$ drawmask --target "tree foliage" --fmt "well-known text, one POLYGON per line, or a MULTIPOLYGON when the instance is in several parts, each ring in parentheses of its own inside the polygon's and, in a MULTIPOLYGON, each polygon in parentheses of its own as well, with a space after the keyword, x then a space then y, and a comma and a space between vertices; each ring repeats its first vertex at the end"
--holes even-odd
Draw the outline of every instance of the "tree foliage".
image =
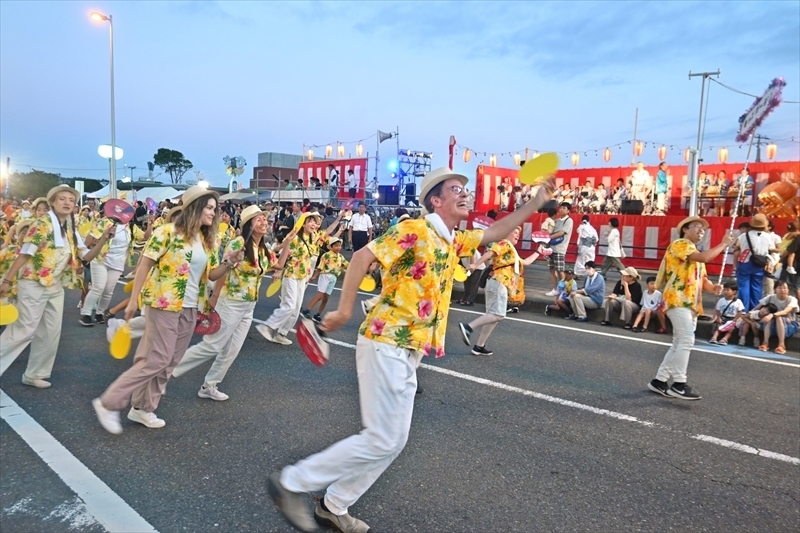
POLYGON ((169 175, 173 185, 181 182, 185 173, 194 167, 192 162, 185 158, 181 152, 160 147, 153 157, 153 163, 169 175))
POLYGON ((50 189, 61 183, 61 175, 32 169, 30 172, 15 172, 10 175, 8 193, 9 197, 15 197, 21 199, 36 198, 45 196, 50 189))

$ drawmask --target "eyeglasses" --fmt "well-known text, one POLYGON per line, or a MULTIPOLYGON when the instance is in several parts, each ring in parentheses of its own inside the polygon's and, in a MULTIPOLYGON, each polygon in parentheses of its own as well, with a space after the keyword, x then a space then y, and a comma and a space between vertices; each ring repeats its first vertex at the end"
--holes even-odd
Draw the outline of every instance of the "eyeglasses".
POLYGON ((453 185, 448 188, 455 194, 460 196, 465 189, 466 188, 460 185, 453 185))

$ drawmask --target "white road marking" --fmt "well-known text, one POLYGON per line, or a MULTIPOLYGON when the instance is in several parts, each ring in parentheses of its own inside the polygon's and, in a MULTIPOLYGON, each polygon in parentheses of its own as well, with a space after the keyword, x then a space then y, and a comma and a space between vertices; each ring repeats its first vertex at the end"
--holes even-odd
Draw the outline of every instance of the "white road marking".
POLYGON ((111 533, 157 533, 156 529, 151 525, 70 452, 3 391, 0 389, 0 416, 65 483, 84 503, 88 511, 104 527, 111 533))
MULTIPOLYGON (((632 422, 643 426, 685 434, 658 423, 647 421, 633 416, 556 397, 455 371, 437 366, 421 363, 419 367, 460 379, 514 393, 520 394, 563 406, 577 409, 627 422, 632 422)), ((800 458, 790 456, 704 435, 687 435, 691 438, 751 454, 793 464, 800 464, 800 458)), ((330 344, 356 350, 356 345, 327 337, 326 341, 330 344)), ((254 318, 253 322, 266 323, 254 318)))

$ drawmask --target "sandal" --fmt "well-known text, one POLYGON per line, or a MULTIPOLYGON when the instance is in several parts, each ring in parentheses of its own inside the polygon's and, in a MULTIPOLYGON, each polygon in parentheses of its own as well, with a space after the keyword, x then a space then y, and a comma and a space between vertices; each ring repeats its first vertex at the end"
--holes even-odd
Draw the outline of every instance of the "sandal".
POLYGON ((780 354, 782 355, 786 353, 786 349, 782 347, 778 346, 774 351, 776 354, 780 354))
POLYGON ((709 344, 718 344, 718 341, 715 339, 710 339, 709 342, 709 344))
POLYGON ((660 334, 664 334, 667 333, 667 329, 662 327, 656 330, 656 333, 660 334))
POLYGON ((632 329, 631 327, 631 332, 638 333, 642 331, 639 327, 633 327, 632 329))
POLYGON ((633 328, 632 327, 631 323, 626 323, 623 327, 623 329, 629 330, 633 328))
POLYGON ((604 320, 600 322, 600 325, 607 326, 611 326, 612 324, 611 322, 604 320))
POLYGON ((758 346, 758 350, 763 352, 767 352, 768 351, 768 347, 766 344, 762 344, 758 346))
POLYGON ((717 343, 720 345, 728 345, 728 341, 724 338, 717 343))

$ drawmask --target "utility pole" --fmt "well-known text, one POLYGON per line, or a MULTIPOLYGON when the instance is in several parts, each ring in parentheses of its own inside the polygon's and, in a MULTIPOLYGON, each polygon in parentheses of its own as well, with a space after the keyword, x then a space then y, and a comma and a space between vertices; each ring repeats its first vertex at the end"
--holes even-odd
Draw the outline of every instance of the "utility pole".
POLYGON ((706 79, 710 76, 714 76, 719 77, 721 73, 719 69, 715 72, 689 73, 689 79, 698 76, 702 76, 700 111, 699 118, 697 144, 694 150, 697 156, 690 159, 689 173, 688 182, 692 184, 689 211, 690 216, 697 216, 698 193, 699 187, 697 182, 699 165, 702 161, 702 139, 705 105, 705 89, 706 79))

